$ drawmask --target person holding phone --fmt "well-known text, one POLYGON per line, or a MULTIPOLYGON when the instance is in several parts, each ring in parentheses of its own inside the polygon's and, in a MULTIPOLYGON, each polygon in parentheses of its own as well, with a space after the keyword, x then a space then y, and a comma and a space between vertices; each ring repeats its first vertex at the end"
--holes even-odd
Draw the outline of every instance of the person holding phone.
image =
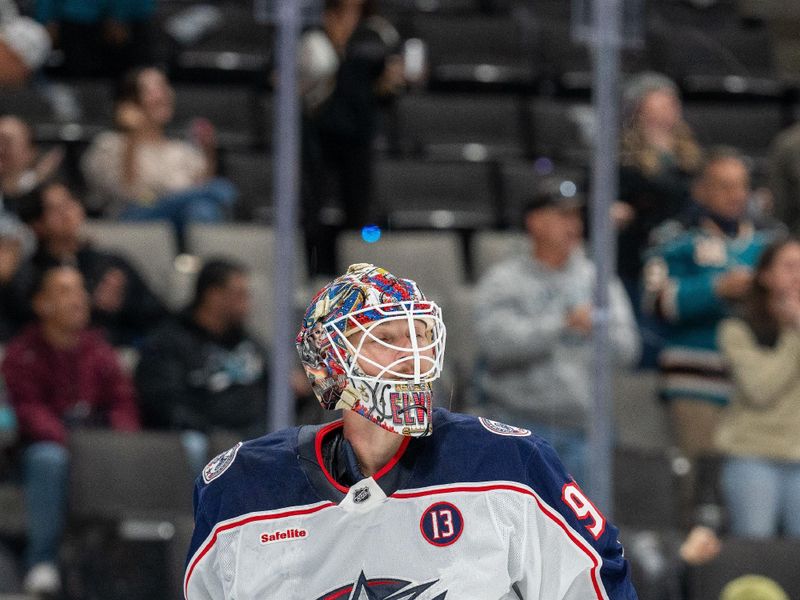
POLYGON ((217 177, 217 147, 214 126, 205 119, 197 119, 192 126, 192 142, 168 137, 166 128, 173 118, 175 109, 175 92, 164 73, 157 68, 148 67, 130 71, 122 80, 118 93, 115 110, 117 130, 102 133, 95 138, 82 160, 82 168, 90 193, 90 203, 104 207, 107 214, 126 220, 147 220, 166 219, 172 221, 180 237, 186 222, 214 222, 223 220, 236 198, 236 189, 230 181, 217 177))

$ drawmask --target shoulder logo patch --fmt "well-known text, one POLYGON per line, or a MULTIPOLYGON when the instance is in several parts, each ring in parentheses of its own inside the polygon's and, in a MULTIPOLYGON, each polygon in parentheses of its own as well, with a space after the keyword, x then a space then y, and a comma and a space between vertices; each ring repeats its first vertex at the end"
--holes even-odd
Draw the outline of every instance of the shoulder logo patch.
POLYGON ((217 456, 208 463, 202 472, 202 476, 205 483, 208 484, 212 481, 220 476, 233 464, 239 449, 242 445, 241 441, 233 447, 217 456))
POLYGON ((526 437, 531 435, 531 431, 527 429, 522 428, 506 424, 483 417, 479 417, 479 421, 483 427, 492 433, 503 436, 526 437))

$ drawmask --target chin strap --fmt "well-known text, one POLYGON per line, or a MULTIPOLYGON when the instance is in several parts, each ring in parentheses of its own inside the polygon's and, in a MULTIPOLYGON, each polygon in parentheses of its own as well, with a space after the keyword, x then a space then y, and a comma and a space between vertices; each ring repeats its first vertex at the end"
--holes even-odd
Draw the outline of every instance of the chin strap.
POLYGON ((424 433, 418 437, 423 437, 429 435, 432 431, 432 421, 431 416, 427 407, 423 405, 410 405, 398 409, 398 414, 402 416, 406 412, 412 410, 421 410, 425 411, 426 415, 426 429, 424 433))

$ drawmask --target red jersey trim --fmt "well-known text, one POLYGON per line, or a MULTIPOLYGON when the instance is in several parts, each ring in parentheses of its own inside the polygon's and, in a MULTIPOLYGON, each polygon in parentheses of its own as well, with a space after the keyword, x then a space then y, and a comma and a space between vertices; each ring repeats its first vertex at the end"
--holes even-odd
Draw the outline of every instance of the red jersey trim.
POLYGON ((400 499, 409 499, 433 495, 445 492, 449 493, 458 492, 484 492, 498 490, 517 492, 532 497, 541 511, 564 531, 569 540, 579 548, 592 561, 591 578, 597 600, 606 600, 600 581, 599 572, 601 563, 595 551, 588 546, 585 541, 566 524, 561 516, 540 499, 531 489, 510 484, 492 484, 490 485, 466 486, 457 485, 437 488, 431 488, 414 492, 396 492, 389 497, 400 499))
POLYGON ((211 549, 217 540, 219 533, 254 522, 294 516, 311 514, 337 505, 331 502, 327 502, 323 504, 301 509, 295 509, 276 513, 251 515, 237 520, 228 522, 215 528, 210 538, 205 543, 201 550, 196 554, 186 572, 184 584, 184 597, 188 600, 188 586, 191 575, 199 562, 211 549))
MULTIPOLYGON (((315 451, 317 462, 319 466, 329 483, 342 493, 347 494, 350 488, 342 485, 336 481, 326 468, 322 454, 322 443, 325 436, 332 431, 343 426, 343 420, 337 420, 324 427, 317 432, 315 440, 315 451)), ((409 436, 404 438, 399 448, 386 465, 374 474, 372 478, 376 481, 388 473, 397 463, 403 455, 410 441, 409 436)))
MULTIPOLYGON (((592 564, 591 579, 597 600, 608 600, 602 589, 599 573, 601 562, 595 551, 563 521, 563 517, 541 500, 530 488, 509 484, 491 484, 474 486, 456 485, 433 488, 410 492, 395 492, 389 498, 402 499, 413 499, 442 493, 467 492, 483 492, 499 490, 516 492, 532 497, 538 508, 564 532, 569 540, 589 558, 592 564)), ((267 520, 285 517, 311 514, 337 505, 330 501, 321 505, 266 515, 253 515, 236 521, 232 521, 216 528, 211 537, 191 562, 185 577, 184 588, 184 597, 188 600, 188 586, 189 580, 197 564, 212 548, 220 532, 261 520, 267 520)), ((321 457, 321 435, 341 425, 341 420, 327 426, 318 432, 318 458, 321 457)), ((406 438, 401 448, 385 469, 391 464, 396 463, 407 445, 410 438, 406 438)), ((329 476, 320 462, 324 472, 329 476)))

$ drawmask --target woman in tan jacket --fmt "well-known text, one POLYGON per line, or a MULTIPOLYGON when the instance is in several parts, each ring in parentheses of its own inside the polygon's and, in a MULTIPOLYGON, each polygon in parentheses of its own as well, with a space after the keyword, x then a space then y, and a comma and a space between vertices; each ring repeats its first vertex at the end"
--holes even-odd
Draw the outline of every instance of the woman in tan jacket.
POLYGON ((768 537, 780 533, 800 538, 800 240, 789 239, 775 243, 764 252, 756 269, 753 287, 740 317, 724 320, 719 327, 719 346, 727 361, 735 386, 735 394, 724 415, 717 433, 717 446, 725 458, 721 481, 733 534, 748 537, 768 537))

